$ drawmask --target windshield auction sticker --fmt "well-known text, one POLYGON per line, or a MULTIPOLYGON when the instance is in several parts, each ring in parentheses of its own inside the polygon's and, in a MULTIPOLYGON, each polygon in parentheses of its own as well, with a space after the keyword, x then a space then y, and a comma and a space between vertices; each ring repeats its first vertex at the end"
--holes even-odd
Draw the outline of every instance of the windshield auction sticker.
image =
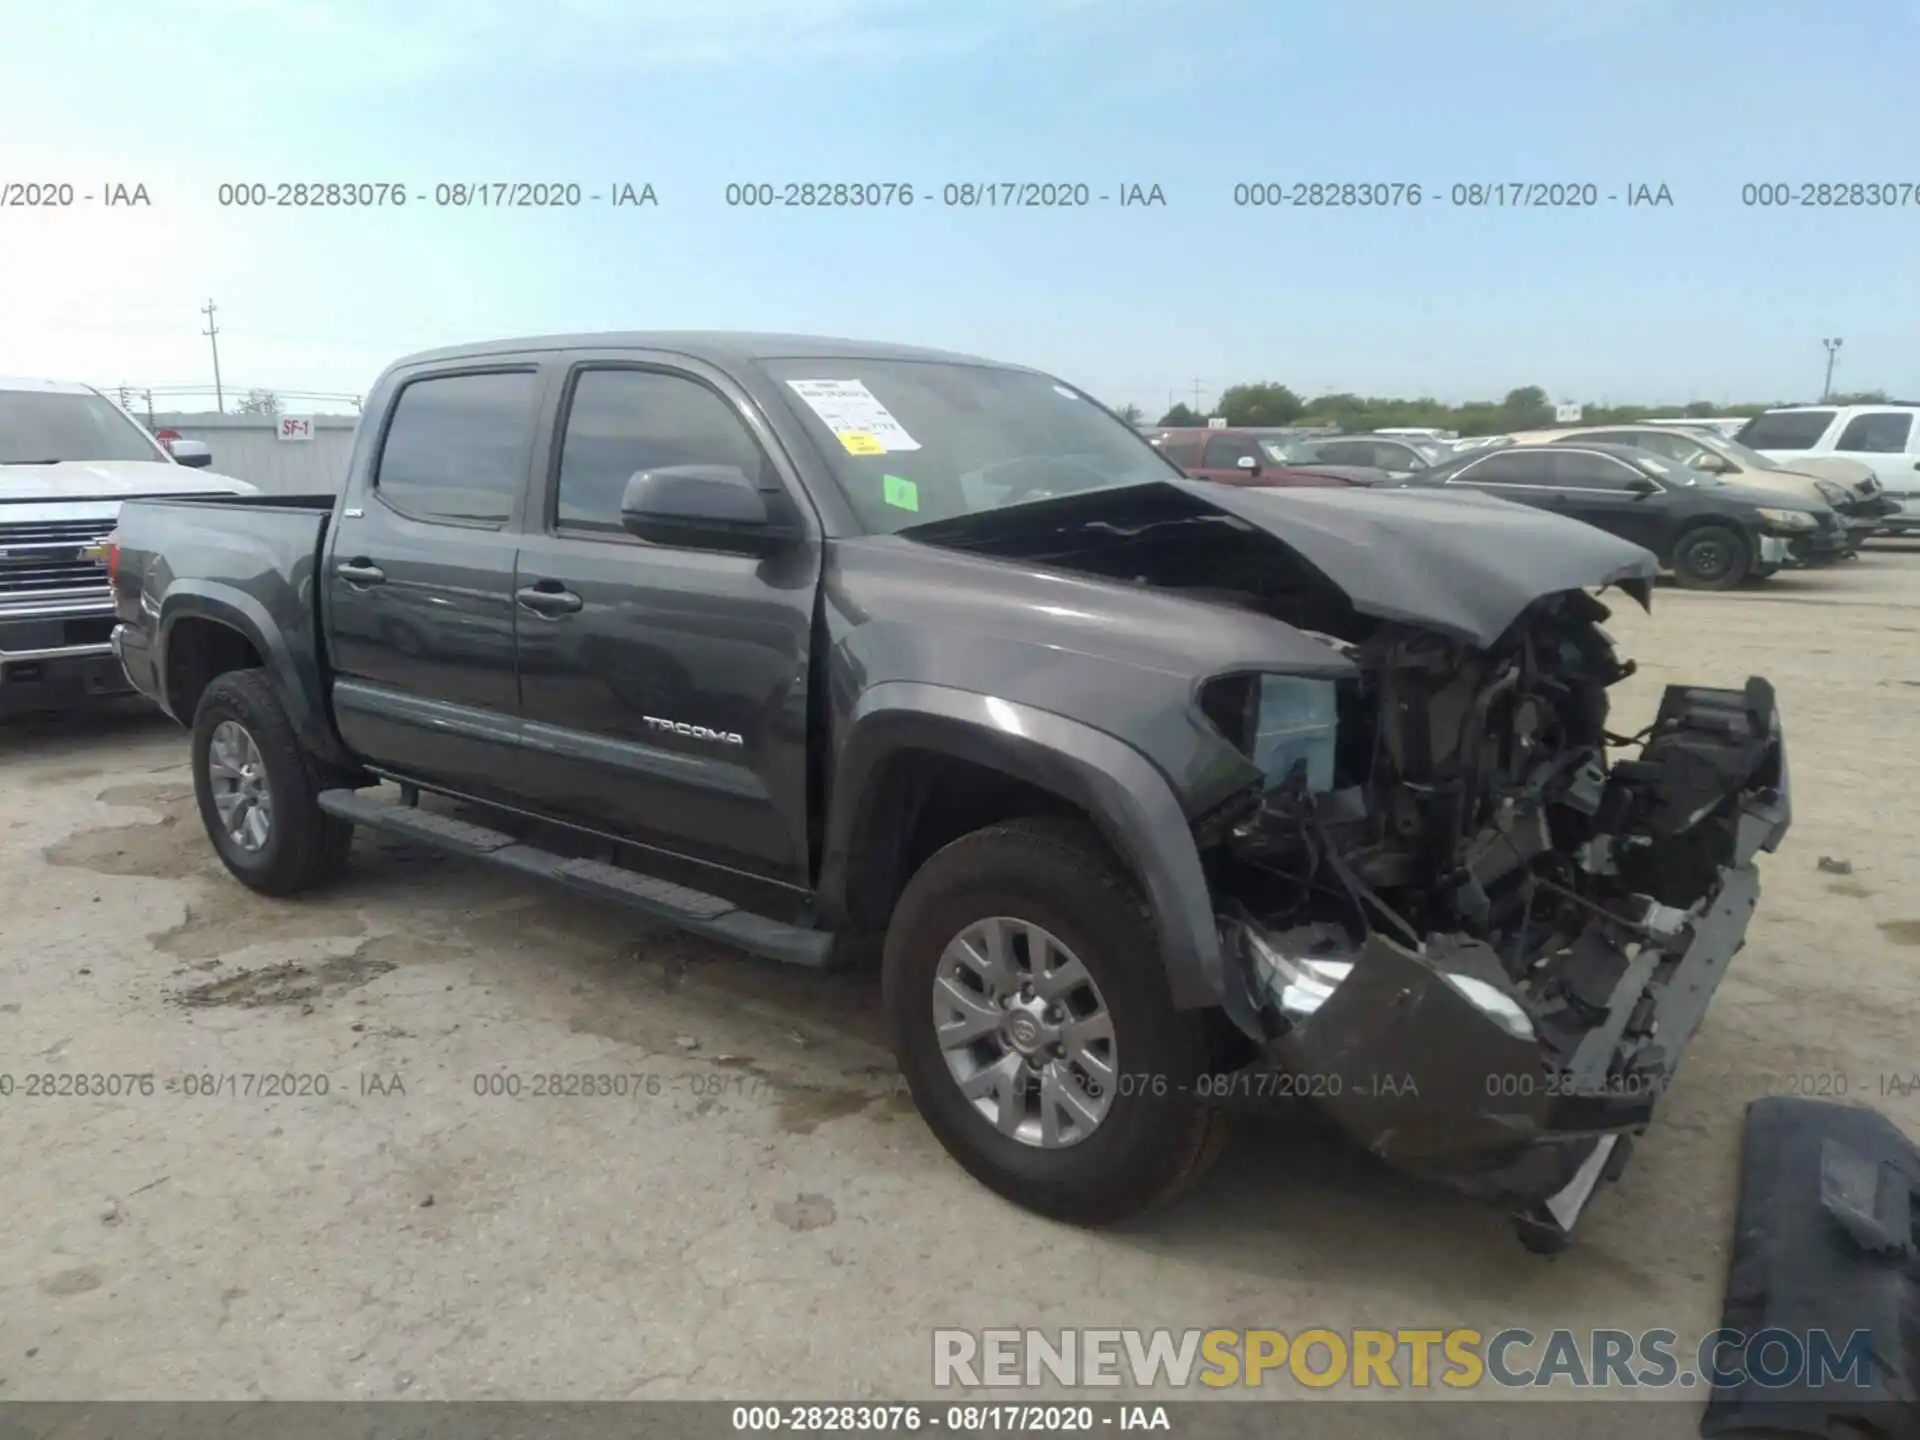
POLYGON ((853 454, 876 453, 863 447, 870 441, 879 443, 881 453, 919 450, 920 446, 886 408, 859 380, 788 380, 787 384, 853 454))

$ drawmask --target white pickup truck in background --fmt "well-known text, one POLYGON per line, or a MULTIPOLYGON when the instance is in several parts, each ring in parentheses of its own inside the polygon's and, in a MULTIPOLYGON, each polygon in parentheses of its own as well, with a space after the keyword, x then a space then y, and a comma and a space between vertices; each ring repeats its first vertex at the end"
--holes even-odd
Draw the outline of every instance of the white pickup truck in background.
POLYGON ((1889 498, 1899 501, 1901 510, 1884 518, 1882 534, 1909 534, 1920 530, 1920 405, 1890 402, 1877 404, 1777 407, 1749 420, 1734 437, 1739 443, 1798 469, 1812 470, 1818 462, 1829 459, 1866 465, 1877 478, 1889 498))
POLYGON ((130 690, 109 643, 114 613, 108 573, 93 551, 115 525, 121 501, 130 497, 257 493, 256 486, 209 471, 212 457, 204 444, 180 440, 171 454, 117 404, 91 387, 74 383, 0 377, 0 721, 25 713, 61 709, 130 690))

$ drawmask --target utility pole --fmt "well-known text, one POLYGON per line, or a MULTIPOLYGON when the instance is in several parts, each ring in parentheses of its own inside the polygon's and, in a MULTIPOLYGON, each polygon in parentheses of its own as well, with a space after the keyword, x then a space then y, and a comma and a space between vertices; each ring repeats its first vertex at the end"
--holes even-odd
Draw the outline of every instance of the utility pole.
POLYGON ((202 310, 208 321, 207 329, 203 333, 210 339, 215 383, 217 411, 224 413, 224 402, 221 382, 217 342, 217 327, 214 321, 216 306, 211 297, 202 310))
POLYGON ((151 389, 145 389, 143 393, 147 417, 147 422, 150 432, 155 426, 155 419, 153 405, 153 397, 151 389))
POLYGON ((1195 377, 1193 385, 1194 404, 1193 409, 1196 414, 1203 414, 1201 395, 1201 384, 1199 377, 1195 377))
POLYGON ((1842 344, 1842 338, 1822 339, 1827 355, 1826 375, 1821 398, 1824 402, 1832 393, 1832 378, 1836 355, 1842 344))

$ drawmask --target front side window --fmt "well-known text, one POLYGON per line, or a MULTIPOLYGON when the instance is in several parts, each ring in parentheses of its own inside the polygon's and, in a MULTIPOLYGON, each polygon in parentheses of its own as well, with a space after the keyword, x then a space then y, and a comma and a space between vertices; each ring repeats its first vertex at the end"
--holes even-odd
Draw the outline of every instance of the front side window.
POLYGON ((767 459, 742 419, 721 395, 691 377, 645 370, 599 369, 581 372, 575 383, 567 415, 555 502, 555 523, 562 528, 622 533, 621 507, 628 482, 638 472, 691 464, 730 466, 739 469, 754 485, 765 484, 767 459))
POLYGON ((960 362, 832 357, 767 360, 760 365, 824 458, 857 517, 870 533, 882 533, 1054 497, 1183 479, 1181 470, 1139 433, 1069 386, 1037 372, 960 362))
POLYGON ((1237 467, 1242 458, 1252 457, 1257 461, 1260 457, 1259 447, 1251 440, 1241 436, 1217 435, 1209 438, 1206 445, 1203 469, 1229 469, 1237 467))
POLYGON ((169 457, 138 425, 100 395, 88 392, 26 390, 0 390, 0 464, 31 464, 80 461, 138 461, 169 464, 169 457))
POLYGON ((527 478, 538 378, 531 370, 431 377, 406 384, 396 402, 375 476, 375 493, 388 505, 411 518, 438 523, 497 526, 505 523, 527 478))
POLYGON ((1840 452, 1905 454, 1912 426, 1912 414, 1904 412, 1879 412, 1857 416, 1846 425, 1834 447, 1840 452))
POLYGON ((1797 451, 1810 449, 1816 444, 1832 422, 1837 412, 1831 409, 1774 412, 1754 417, 1745 424, 1734 438, 1741 444, 1757 450, 1778 450, 1797 451))

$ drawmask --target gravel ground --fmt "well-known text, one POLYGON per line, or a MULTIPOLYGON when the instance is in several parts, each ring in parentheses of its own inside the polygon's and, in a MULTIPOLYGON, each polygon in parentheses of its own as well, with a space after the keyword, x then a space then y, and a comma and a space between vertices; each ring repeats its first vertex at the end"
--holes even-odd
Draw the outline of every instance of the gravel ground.
MULTIPOLYGON (((1659 1118, 1623 1179, 1594 1199, 1571 1252, 1549 1262, 1521 1251, 1498 1213, 1398 1177, 1288 1117, 1243 1122, 1210 1179, 1171 1209, 1118 1231, 1084 1234, 1015 1210, 972 1182, 938 1149, 898 1089, 866 982, 793 973, 428 854, 361 836, 349 877, 320 897, 271 904, 226 877, 193 812, 183 732, 135 708, 0 732, 0 1033, 14 1093, 0 1101, 0 1398, 883 1398, 930 1394, 932 1327, 1613 1327, 1701 1333, 1716 1324, 1731 1228, 1742 1105, 1756 1095, 1807 1087, 1867 1100, 1920 1137, 1920 1098, 1882 1089, 1917 1069, 1913 970, 1920 938, 1920 752, 1909 742, 1920 697, 1920 548, 1890 544, 1833 573, 1791 574, 1731 596, 1661 591, 1650 618, 1622 600, 1610 628, 1642 668, 1623 688, 1616 728, 1638 728, 1669 679, 1734 686, 1758 672, 1777 683, 1788 728, 1796 826, 1765 869, 1760 913, 1659 1118), (26 1097, 29 1074, 155 1074, 149 1096, 26 1097), (532 1098, 537 1076, 630 1076, 639 1095, 532 1098), (261 1075, 288 1076, 293 1095, 245 1093, 261 1075)), ((1660 1431, 1691 1435, 1699 1396, 1657 1409, 1660 1431)))

